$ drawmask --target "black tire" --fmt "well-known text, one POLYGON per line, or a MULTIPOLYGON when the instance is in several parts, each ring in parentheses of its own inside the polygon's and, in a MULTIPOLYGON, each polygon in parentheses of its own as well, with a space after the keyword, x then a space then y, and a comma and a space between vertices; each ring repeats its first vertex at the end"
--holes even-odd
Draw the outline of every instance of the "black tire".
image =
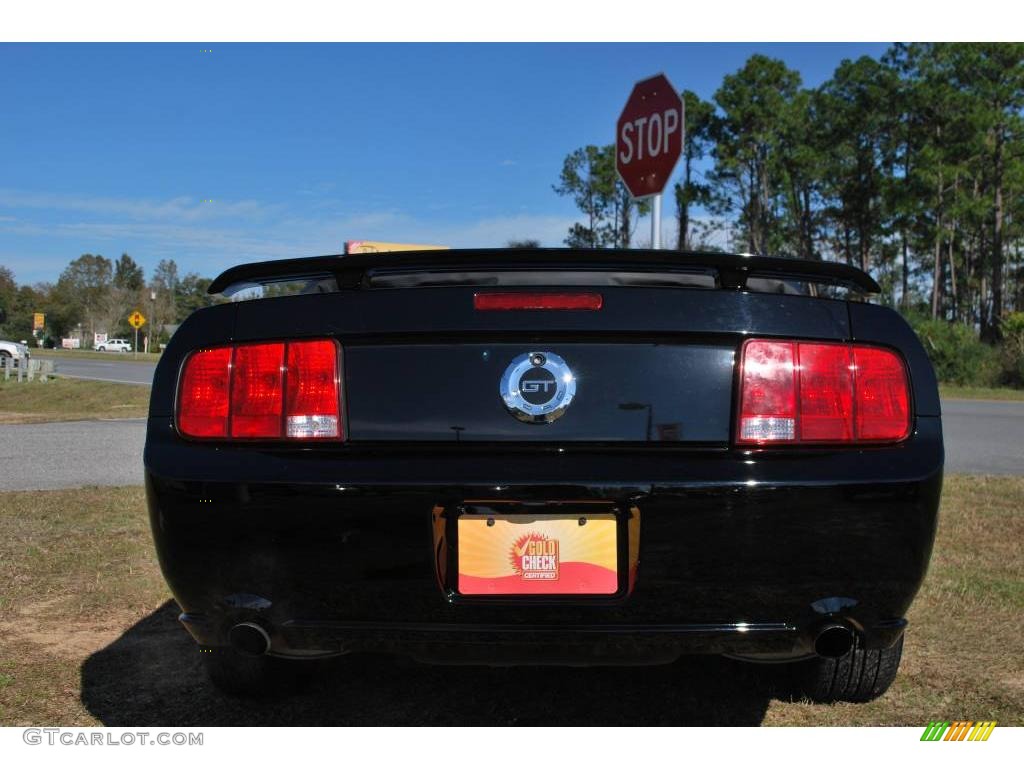
POLYGON ((270 669, 269 658, 265 656, 254 657, 241 654, 228 647, 221 648, 215 647, 201 649, 205 669, 209 679, 220 691, 229 695, 251 697, 267 693, 270 688, 270 669))
POLYGON ((254 698, 298 691, 308 683, 310 677, 306 668, 312 665, 303 661, 286 661, 268 656, 252 656, 240 653, 229 647, 200 649, 208 678, 218 690, 231 696, 254 698))
POLYGON ((868 650, 862 647, 862 642, 858 637, 852 650, 844 656, 836 659, 818 658, 793 664, 791 669, 795 695, 820 703, 832 703, 840 701, 859 703, 871 701, 883 695, 889 688, 895 679, 901 659, 903 646, 903 635, 892 647, 868 650))

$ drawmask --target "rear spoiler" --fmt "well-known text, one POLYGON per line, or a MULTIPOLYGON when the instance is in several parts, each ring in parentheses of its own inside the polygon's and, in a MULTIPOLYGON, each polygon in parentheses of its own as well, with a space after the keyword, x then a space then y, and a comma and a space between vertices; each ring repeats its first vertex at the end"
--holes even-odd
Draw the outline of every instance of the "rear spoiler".
POLYGON ((712 252, 694 252, 661 250, 564 249, 466 249, 335 255, 256 262, 232 267, 220 274, 209 286, 209 294, 236 292, 246 287, 283 282, 336 278, 339 290, 364 288, 368 277, 380 272, 435 270, 585 270, 673 271, 714 274, 718 288, 744 289, 749 277, 770 278, 840 286, 864 293, 880 293, 878 283, 864 271, 843 263, 712 252))

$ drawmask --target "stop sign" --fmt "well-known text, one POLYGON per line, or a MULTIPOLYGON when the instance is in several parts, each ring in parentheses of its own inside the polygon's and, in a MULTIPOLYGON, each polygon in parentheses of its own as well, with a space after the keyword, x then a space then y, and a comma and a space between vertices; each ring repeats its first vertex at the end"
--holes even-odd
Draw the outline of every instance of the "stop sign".
POLYGON ((634 199, 660 194, 668 181, 682 151, 684 127, 684 104, 677 91, 663 73, 639 82, 635 85, 617 122, 616 145, 616 167, 619 176, 634 199))

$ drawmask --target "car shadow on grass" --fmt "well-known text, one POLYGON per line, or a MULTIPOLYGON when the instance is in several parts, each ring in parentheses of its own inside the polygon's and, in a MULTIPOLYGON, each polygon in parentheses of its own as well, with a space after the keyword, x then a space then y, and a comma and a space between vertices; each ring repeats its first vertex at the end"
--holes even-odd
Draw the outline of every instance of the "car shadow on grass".
POLYGON ((672 665, 604 668, 437 666, 417 664, 392 657, 360 655, 316 662, 316 672, 310 685, 301 692, 260 699, 238 699, 221 694, 206 680, 197 646, 177 621, 178 606, 170 600, 108 646, 88 657, 81 667, 81 701, 96 719, 109 726, 369 725, 760 725, 779 679, 775 668, 745 664, 715 657, 686 657, 672 665))

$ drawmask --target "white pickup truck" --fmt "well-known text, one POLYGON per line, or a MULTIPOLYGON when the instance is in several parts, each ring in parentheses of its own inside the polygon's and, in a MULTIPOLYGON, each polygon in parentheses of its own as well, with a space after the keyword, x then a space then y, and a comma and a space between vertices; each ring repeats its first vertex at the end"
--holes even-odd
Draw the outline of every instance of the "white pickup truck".
POLYGON ((30 358, 30 353, 29 348, 24 344, 12 341, 0 340, 0 359, 4 365, 9 364, 8 361, 12 362, 20 358, 30 358))

